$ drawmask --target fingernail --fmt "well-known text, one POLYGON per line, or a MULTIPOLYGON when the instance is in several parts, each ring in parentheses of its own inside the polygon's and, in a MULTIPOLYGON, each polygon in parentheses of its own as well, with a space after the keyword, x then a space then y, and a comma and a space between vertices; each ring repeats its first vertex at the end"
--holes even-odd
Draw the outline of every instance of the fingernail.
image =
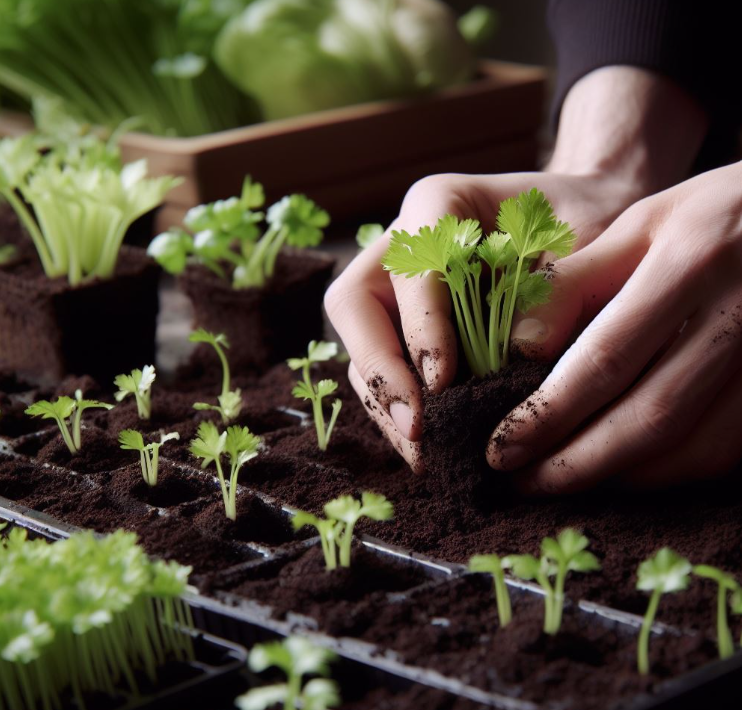
POLYGON ((412 410, 406 403, 399 401, 391 403, 389 412, 398 430, 403 437, 410 441, 414 417, 412 410))
POLYGON ((531 451, 528 447, 516 444, 507 446, 497 447, 494 453, 493 459, 494 469, 508 471, 517 469, 528 463, 532 457, 531 451))
POLYGON ((432 357, 428 355, 424 355, 421 361, 421 368, 423 377, 426 384, 429 389, 434 390, 437 384, 439 376, 437 364, 436 360, 432 357))
POLYGON ((523 340, 538 344, 542 344, 548 339, 550 331, 549 327, 543 321, 533 318, 525 318, 517 323, 513 328, 511 336, 514 339, 523 340))

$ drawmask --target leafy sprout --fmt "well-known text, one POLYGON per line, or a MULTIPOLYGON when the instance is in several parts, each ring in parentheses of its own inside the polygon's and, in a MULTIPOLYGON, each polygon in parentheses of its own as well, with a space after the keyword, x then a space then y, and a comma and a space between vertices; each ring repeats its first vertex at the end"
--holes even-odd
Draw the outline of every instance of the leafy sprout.
POLYGON ((113 383, 119 388, 114 394, 116 401, 120 402, 130 394, 135 397, 139 419, 149 420, 151 416, 151 388, 156 376, 155 366, 151 365, 145 365, 143 369, 134 369, 129 375, 123 374, 116 376, 113 383))
POLYGON ((326 425, 322 405, 322 400, 336 391, 339 383, 330 379, 320 380, 315 386, 311 380, 310 367, 315 363, 327 361, 336 356, 338 351, 337 344, 333 342, 311 341, 308 347, 308 355, 303 358, 292 358, 287 361, 289 367, 295 371, 302 370, 302 380, 297 383, 292 391, 293 396, 302 399, 311 401, 317 436, 318 446, 323 452, 327 449, 336 421, 342 406, 342 401, 336 397, 332 404, 332 412, 329 421, 326 425))
POLYGON ((356 242, 361 249, 366 249, 383 236, 384 230, 383 225, 375 223, 361 225, 359 228, 356 235, 356 242))
POLYGON ((239 710, 266 710, 275 704, 282 703, 284 710, 327 710, 341 704, 337 683, 326 677, 330 675, 329 664, 336 659, 336 654, 330 650, 315 645, 303 637, 291 636, 284 640, 254 645, 247 661, 252 672, 261 673, 271 667, 278 667, 286 676, 286 682, 252 689, 234 700, 239 710), (306 675, 319 676, 308 681, 303 683, 306 675))
POLYGON ((143 476, 146 483, 150 486, 156 486, 158 478, 159 450, 164 443, 171 440, 177 440, 181 438, 178 432, 166 433, 161 434, 160 441, 145 444, 141 433, 132 429, 128 429, 119 432, 119 442, 122 449, 138 451, 140 454, 140 460, 143 476))
POLYGON ((509 595, 505 581, 504 570, 510 567, 511 562, 507 557, 503 558, 493 553, 492 554, 478 555, 472 556, 469 561, 469 570, 475 572, 487 573, 493 576, 498 614, 501 626, 506 627, 512 618, 512 609, 509 595))
POLYGON ((382 261, 383 266, 393 274, 409 278, 435 273, 449 286, 453 302, 453 308, 464 352, 472 372, 480 378, 508 364, 510 336, 515 309, 525 313, 533 306, 547 302, 552 288, 543 273, 529 271, 537 258, 545 252, 552 252, 557 256, 564 256, 572 250, 574 236, 568 224, 558 221, 543 193, 535 189, 502 201, 497 219, 498 230, 485 237, 478 221, 471 219, 460 220, 452 215, 443 216, 434 227, 421 227, 417 234, 412 235, 405 231, 394 231, 389 247, 382 261), (483 294, 482 282, 485 266, 489 272, 489 291, 483 294))
POLYGON ((729 594, 737 595, 742 589, 733 576, 715 567, 708 565, 695 565, 692 569, 693 573, 697 576, 715 581, 717 585, 717 642, 720 658, 724 659, 730 657, 734 651, 734 643, 728 622, 727 609, 729 594))
POLYGON ((298 530, 307 525, 315 527, 320 537, 326 566, 328 570, 336 569, 339 561, 340 567, 350 567, 351 551, 354 527, 362 516, 378 521, 390 520, 393 516, 393 505, 383 495, 364 491, 360 501, 349 495, 344 495, 330 501, 324 505, 324 512, 327 517, 323 519, 303 511, 297 511, 292 520, 294 529, 298 530))
POLYGON ((692 567, 689 561, 667 547, 663 547, 653 557, 642 562, 638 569, 637 589, 645 591, 651 591, 650 603, 644 617, 638 642, 638 653, 637 660, 639 672, 644 675, 649 672, 649 665, 648 652, 650 631, 656 615, 660 599, 663 593, 675 592, 686 589, 689 583, 692 567))
POLYGON ((248 461, 257 456, 260 439, 249 431, 248 427, 232 426, 225 431, 220 433, 215 425, 210 422, 202 422, 199 426, 196 438, 191 442, 190 451, 196 457, 201 459, 201 468, 205 469, 214 461, 220 484, 227 517, 231 520, 236 520, 236 498, 238 474, 243 465, 248 461), (229 484, 225 478, 221 459, 224 454, 228 456, 230 465, 229 484))
POLYGON ((43 400, 34 403, 25 410, 26 414, 56 421, 63 439, 72 455, 77 454, 81 449, 81 415, 88 408, 103 408, 108 410, 113 409, 112 405, 92 400, 83 399, 81 390, 77 389, 74 399, 67 396, 59 396, 55 402, 43 400))

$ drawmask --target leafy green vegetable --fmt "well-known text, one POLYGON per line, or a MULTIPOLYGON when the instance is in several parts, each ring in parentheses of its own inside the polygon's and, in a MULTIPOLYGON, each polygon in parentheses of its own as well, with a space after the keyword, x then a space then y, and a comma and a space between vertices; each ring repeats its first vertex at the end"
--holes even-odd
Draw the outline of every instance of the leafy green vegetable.
POLYGON ((727 609, 729 593, 736 594, 742 589, 733 576, 715 567, 707 565, 696 565, 691 569, 696 576, 716 581, 718 590, 717 599, 717 642, 720 658, 724 659, 730 657, 734 651, 734 644, 728 622, 727 609))
POLYGON ((482 377, 508 364, 510 335, 515 308, 525 313, 535 305, 547 302, 552 288, 543 273, 529 271, 532 264, 543 252, 552 252, 560 257, 570 253, 575 238, 567 224, 557 220, 544 194, 535 189, 501 202, 497 222, 499 229, 484 238, 479 222, 471 219, 461 220, 451 215, 441 218, 435 227, 421 227, 418 234, 412 235, 405 231, 393 231, 389 248, 382 263, 392 274, 413 277, 436 273, 450 287, 457 324, 465 355, 473 374, 482 377), (483 296, 481 282, 485 265, 489 271, 489 292, 483 296), (485 314, 485 300, 489 313, 485 314))
POLYGON ((143 438, 140 432, 132 429, 129 429, 119 432, 119 442, 123 450, 134 450, 140 452, 140 460, 143 476, 146 483, 150 486, 156 486, 158 478, 159 450, 162 445, 170 440, 177 440, 181 438, 178 432, 166 433, 162 433, 159 442, 155 442, 145 445, 143 438))
POLYGON ((75 393, 75 399, 65 396, 58 397, 55 402, 41 400, 28 407, 24 412, 30 416, 36 416, 46 419, 52 419, 56 421, 63 439, 72 455, 77 454, 81 449, 81 417, 84 410, 90 408, 102 408, 110 410, 114 406, 93 400, 83 400, 82 393, 78 388, 75 393), (71 422, 67 421, 72 417, 71 422))
POLYGON ((638 643, 638 671, 645 676, 649 671, 648 647, 650 631, 656 615, 660 599, 663 593, 680 591, 686 589, 689 583, 692 567, 689 561, 667 547, 663 547, 653 557, 642 562, 638 569, 637 589, 652 592, 648 608, 643 621, 638 643))
POLYGON ((494 554, 478 555, 472 556, 469 561, 469 570, 475 572, 482 572, 491 574, 493 576, 499 620, 502 627, 506 627, 512 618, 512 610, 509 595, 505 581, 504 570, 510 567, 511 562, 509 558, 503 558, 493 553, 494 554))
POLYGON ((164 269, 173 274, 182 273, 190 259, 208 268, 222 278, 229 278, 226 265, 232 267, 231 276, 233 288, 261 287, 273 276, 278 255, 284 245, 299 247, 317 246, 323 238, 323 229, 330 223, 328 214, 303 195, 296 194, 285 197, 268 209, 267 214, 255 210, 263 206, 265 200, 262 184, 252 182, 249 176, 244 181, 241 196, 191 208, 184 219, 184 224, 192 234, 183 229, 173 228, 157 236, 149 245, 148 254, 157 260, 164 269), (262 234, 259 224, 265 217, 268 227, 262 234))
POLYGON ((246 462, 257 456, 260 439, 251 433, 247 427, 231 426, 221 434, 212 422, 202 422, 199 426, 196 438, 191 442, 190 451, 196 457, 202 459, 201 468, 205 469, 214 461, 220 484, 227 517, 232 520, 236 520, 236 499, 238 474, 241 468, 246 462), (229 459, 230 465, 229 484, 226 482, 220 458, 226 453, 229 459))
POLYGON ((327 710, 341 703, 337 684, 326 677, 330 675, 329 664, 336 659, 336 654, 329 650, 315 645, 303 637, 292 636, 282 641, 276 641, 255 645, 251 650, 248 660, 249 667, 253 672, 260 673, 271 667, 278 667, 286 676, 286 682, 252 689, 235 699, 235 703, 240 710, 266 710, 276 704, 282 703, 284 710, 327 710), (309 680, 306 684, 302 683, 306 675, 323 676, 309 680))
POLYGON ((536 580, 545 592, 545 608, 544 631, 552 635, 558 633, 561 624, 564 601, 564 584, 569 571, 586 572, 600 570, 600 564, 596 557, 586 549, 590 541, 579 532, 571 528, 566 528, 559 533, 556 539, 549 537, 543 539, 541 545, 541 558, 537 559, 531 555, 511 555, 503 559, 503 564, 511 568, 516 576, 526 580, 536 580), (554 585, 550 582, 550 577, 556 577, 554 585))
POLYGON ((315 527, 319 533, 327 570, 336 569, 338 562, 343 567, 350 567, 353 530, 358 520, 364 516, 377 521, 388 520, 393 517, 393 506, 383 495, 364 491, 360 502, 348 494, 330 501, 324 505, 324 512, 327 518, 323 519, 303 511, 297 511, 292 520, 294 529, 298 530, 307 525, 315 527))
POLYGON ((383 235, 384 231, 383 225, 376 223, 360 225, 356 235, 356 242, 361 249, 366 249, 379 239, 383 235))
POLYGON ((329 360, 337 355, 337 344, 333 342, 311 341, 308 347, 308 356, 303 358, 291 358, 287 362, 291 370, 302 370, 302 380, 298 382, 292 391, 294 397, 311 401, 319 448, 323 451, 327 449, 338 415, 342 406, 342 401, 336 398, 332 404, 332 413, 328 424, 326 426, 322 406, 322 400, 337 390, 338 383, 329 379, 320 380, 315 386, 311 380, 310 369, 312 364, 329 360))
POLYGON ((114 394, 116 401, 120 402, 131 394, 135 397, 139 419, 150 420, 151 412, 151 388, 156 376, 155 366, 151 365, 145 365, 143 369, 133 369, 130 375, 122 374, 115 377, 114 383, 119 389, 114 394))

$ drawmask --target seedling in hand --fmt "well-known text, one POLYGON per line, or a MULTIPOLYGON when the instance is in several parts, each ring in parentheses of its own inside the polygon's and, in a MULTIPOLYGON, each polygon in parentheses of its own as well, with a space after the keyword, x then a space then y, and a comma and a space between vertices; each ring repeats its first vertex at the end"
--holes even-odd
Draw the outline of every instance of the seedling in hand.
POLYGON ((200 402, 193 405, 196 410, 213 410, 219 412, 225 424, 237 418, 242 408, 242 398, 240 389, 230 390, 230 371, 224 348, 229 348, 229 343, 226 335, 211 333, 200 327, 189 336, 189 341, 195 343, 206 343, 212 346, 216 352, 221 362, 223 372, 221 393, 218 397, 218 406, 200 402))
POLYGON ((134 395, 136 402, 139 419, 149 420, 151 416, 151 388, 156 376, 155 367, 151 365, 145 365, 143 369, 133 369, 130 375, 122 374, 115 377, 114 383, 119 389, 114 394, 116 401, 120 402, 129 395, 134 395))
POLYGON ((736 596, 742 589, 733 576, 715 567, 707 565, 695 565, 692 569, 693 573, 697 576, 715 581, 717 585, 717 642, 720 658, 724 659, 730 657, 734 651, 734 641, 728 623, 727 608, 729 592, 736 596))
POLYGON ((315 526, 320 536, 327 570, 336 569, 338 562, 343 567, 350 567, 352 538, 355 525, 362 516, 378 521, 388 520, 393 517, 393 505, 383 495, 364 491, 360 501, 349 495, 341 496, 326 503, 323 508, 326 516, 324 520, 304 511, 297 511, 292 520, 293 527, 297 531, 306 525, 315 526))
POLYGON ((332 404, 332 413, 326 426, 322 406, 323 398, 335 392, 338 387, 338 383, 330 379, 320 380, 315 386, 311 380, 310 368, 313 363, 328 361, 337 355, 337 344, 333 342, 311 341, 308 347, 308 356, 303 358, 291 358, 287 362, 292 371, 301 369, 303 379, 296 384, 292 391, 293 396, 302 399, 311 400, 319 448, 323 451, 327 449, 338 415, 342 406, 342 401, 336 398, 332 404))
POLYGON ((663 547, 651 558, 642 562, 638 569, 637 589, 652 592, 647 611, 644 617, 638 643, 638 669, 641 674, 647 674, 649 670, 648 648, 650 631, 656 615, 660 599, 663 593, 685 590, 689 584, 692 567, 689 561, 667 547, 663 547))
POLYGON ((145 444, 141 433, 135 430, 128 429, 120 432, 119 437, 119 442, 122 449, 138 451, 140 454, 140 462, 144 479, 149 486, 156 486, 158 478, 159 449, 167 441, 181 439, 178 432, 166 433, 161 434, 160 441, 145 444))
POLYGON ((56 421, 63 439, 72 455, 77 454, 81 449, 81 417, 84 410, 91 408, 103 408, 108 410, 112 409, 113 405, 91 400, 82 399, 82 392, 78 389, 75 393, 75 399, 65 396, 58 397, 55 402, 42 400, 31 405, 25 410, 26 414, 56 421))
POLYGON ((505 583, 504 570, 511 566, 511 559, 507 557, 503 558, 493 553, 494 554, 478 555, 472 556, 469 561, 469 570, 475 572, 481 572, 491 574, 494 580, 494 584, 499 620, 502 627, 507 626, 512 617, 512 612, 509 594, 505 583))
POLYGON ((246 462, 257 456, 260 439, 251 433, 247 427, 237 426, 232 426, 220 434, 216 426, 210 422, 201 422, 197 432, 197 438, 191 441, 190 450, 193 455, 201 459, 201 468, 205 469, 213 462, 215 463, 223 497, 227 517, 232 520, 236 520, 236 496, 238 475, 241 468, 246 462), (226 453, 230 463, 229 484, 227 484, 222 467, 221 457, 226 453))
POLYGON ((600 563, 592 553, 586 550, 590 541, 579 532, 571 528, 566 528, 559 533, 556 539, 549 537, 543 539, 541 545, 541 558, 538 559, 531 555, 510 555, 505 559, 515 575, 526 580, 536 580, 545 592, 545 608, 544 631, 552 636, 558 632, 561 624, 564 602, 564 588, 567 575, 570 571, 581 572, 595 571, 600 569, 600 563), (551 576, 556 578, 554 584, 550 581, 551 576))
POLYGON ((252 689, 235 699, 235 703, 240 710, 265 710, 277 704, 282 704, 283 710, 326 710, 337 706, 341 703, 337 683, 327 678, 330 674, 329 664, 337 658, 332 651, 315 645, 303 637, 293 636, 284 640, 255 645, 249 654, 248 665, 253 672, 260 673, 273 666, 279 668, 286 676, 286 682, 252 689), (305 675, 322 676, 313 678, 303 685, 305 675))

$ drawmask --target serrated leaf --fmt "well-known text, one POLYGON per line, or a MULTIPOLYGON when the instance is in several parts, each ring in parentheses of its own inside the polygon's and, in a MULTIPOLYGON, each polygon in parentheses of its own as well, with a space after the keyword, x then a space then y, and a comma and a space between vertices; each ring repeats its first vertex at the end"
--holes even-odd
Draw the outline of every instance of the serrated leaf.
POLYGON ((284 198, 269 208, 266 215, 266 219, 273 229, 279 230, 285 229, 287 233, 287 243, 292 246, 303 247, 316 246, 321 242, 324 235, 322 230, 329 225, 330 219, 328 213, 317 206, 314 202, 303 195, 293 194, 284 198))
POLYGON ((535 580, 541 571, 541 561, 532 555, 526 554, 524 555, 510 555, 503 559, 503 564, 506 561, 513 574, 521 579, 528 580, 535 580))
POLYGON ((240 198, 243 207, 252 210, 262 207, 265 201, 264 189, 261 183, 253 182, 250 176, 246 176, 244 180, 240 198))
POLYGON ((318 527, 320 520, 318 517, 305 511, 297 510, 291 521, 293 528, 297 531, 305 526, 309 526, 318 527))
POLYGON ((469 559, 468 569, 473 572, 479 572, 493 574, 498 574, 504 569, 503 558, 494 553, 489 554, 475 555, 469 559))
POLYGON ((335 392, 338 388, 338 384, 335 380, 325 379, 319 381, 316 386, 316 390, 317 396, 321 399, 335 392))
POLYGON ((315 644, 302 636, 290 636, 283 642, 292 659, 293 671, 301 677, 308 674, 317 675, 328 675, 330 671, 328 664, 336 658, 336 654, 330 650, 315 644))
POLYGON ((31 405, 24 412, 31 416, 39 416, 45 419, 60 419, 65 420, 69 418, 75 409, 77 402, 68 396, 60 396, 54 403, 44 400, 42 400, 31 405))
POLYGON ((292 396, 306 400, 310 400, 314 398, 315 394, 311 386, 307 385, 304 381, 299 381, 292 389, 292 396))
POLYGON ((338 346, 336 342, 328 341, 310 341, 308 348, 308 360, 312 363, 328 361, 337 356, 338 346))
POLYGON ((382 260, 383 267, 395 275, 403 275, 408 278, 426 275, 432 271, 447 276, 450 254, 450 244, 440 230, 427 227, 422 227, 417 235, 412 235, 405 231, 393 231, 388 250, 382 260))
POLYGON ((549 301, 552 291, 552 286, 543 273, 536 272, 525 275, 527 276, 519 285, 516 301, 516 306, 521 313, 527 313, 533 306, 544 304, 549 301))
POLYGON ((141 451, 146 447, 141 433, 135 430, 128 429, 120 431, 118 439, 122 449, 141 451))
POLYGON ((256 454, 260 443, 259 437, 250 432, 249 428, 245 426, 228 426, 225 446, 225 450, 232 460, 236 461, 244 454, 256 454))
POLYGON ((189 341, 195 343, 206 343, 214 346, 219 345, 225 348, 229 348, 229 342, 226 335, 222 333, 216 334, 210 332, 201 327, 193 331, 189 336, 189 341))
POLYGON ((378 521, 388 520, 392 518, 394 512, 392 503, 386 499, 384 495, 378 494, 365 490, 362 494, 362 499, 361 514, 378 521))
POLYGON ((176 275, 180 274, 185 270, 188 258, 194 251, 193 237, 183 230, 176 228, 172 228, 166 232, 160 234, 151 241, 147 249, 147 254, 158 262, 168 273, 176 275))
POLYGON ((330 501, 324 505, 324 512, 330 518, 344 522, 355 522, 358 518, 361 508, 361 502, 349 495, 344 495, 330 501))
POLYGON ((574 555, 568 564, 568 569, 572 571, 583 572, 596 571, 601 569, 601 564, 595 555, 588 551, 584 550, 574 555))
POLYGON ((365 224, 360 226, 356 235, 356 242, 361 249, 366 249, 383 236, 385 230, 381 224, 375 223, 371 224, 365 224))
POLYGON ((253 672, 260 673, 272 666, 276 666, 282 670, 287 674, 291 672, 293 667, 293 660, 289 651, 284 645, 284 643, 279 641, 270 642, 256 645, 251 649, 248 659, 248 665, 253 672))
POLYGON ((690 562, 668 547, 663 547, 651 558, 642 562, 638 569, 637 589, 648 591, 658 590, 664 593, 683 590, 688 586, 690 573, 692 569, 690 562))
POLYGON ((516 262, 517 254, 512 244, 509 234, 501 233, 495 231, 486 237, 477 247, 477 254, 490 268, 492 272, 506 267, 516 262))
POLYGON ((302 694, 303 706, 304 710, 328 710, 340 704, 341 700, 337 683, 329 679, 321 678, 314 678, 307 683, 304 688, 302 694))
POLYGON ((201 467, 205 468, 212 462, 223 454, 225 449, 227 437, 227 432, 219 433, 217 427, 211 422, 202 422, 197 431, 197 437, 191 441, 189 449, 194 456, 202 459, 201 467))

